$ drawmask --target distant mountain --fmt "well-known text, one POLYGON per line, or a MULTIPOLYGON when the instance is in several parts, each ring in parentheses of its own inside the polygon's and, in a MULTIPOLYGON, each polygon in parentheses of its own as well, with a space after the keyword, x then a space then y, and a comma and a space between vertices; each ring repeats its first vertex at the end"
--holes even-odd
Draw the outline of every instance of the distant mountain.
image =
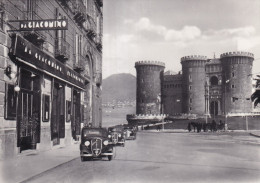
POLYGON ((132 101, 136 99, 136 77, 130 74, 123 73, 121 74, 115 74, 110 76, 102 81, 102 103, 112 102, 114 99, 117 103, 117 101, 132 101))

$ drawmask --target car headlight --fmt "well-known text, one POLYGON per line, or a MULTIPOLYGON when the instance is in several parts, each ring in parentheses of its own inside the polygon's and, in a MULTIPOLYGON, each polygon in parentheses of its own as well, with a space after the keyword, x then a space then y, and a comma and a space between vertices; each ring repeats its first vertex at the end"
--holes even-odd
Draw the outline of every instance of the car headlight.
POLYGON ((111 135, 108 135, 108 138, 111 138, 111 135))
POLYGON ((87 140, 84 144, 86 145, 84 146, 89 146, 90 144, 89 140, 88 142, 87 140))
POLYGON ((102 143, 105 145, 108 145, 108 140, 106 140, 102 143))
POLYGON ((119 134, 118 137, 121 137, 121 134, 119 134))

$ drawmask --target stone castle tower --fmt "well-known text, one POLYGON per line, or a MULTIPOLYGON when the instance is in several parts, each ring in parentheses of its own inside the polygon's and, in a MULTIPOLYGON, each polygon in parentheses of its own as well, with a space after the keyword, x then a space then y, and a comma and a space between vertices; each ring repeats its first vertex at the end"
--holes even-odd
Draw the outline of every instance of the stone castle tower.
POLYGON ((165 64, 161 62, 153 61, 140 61, 135 63, 135 66, 137 74, 137 83, 136 104, 136 114, 161 114, 162 112, 162 101, 161 97, 162 93, 162 88, 164 73, 165 64))
POLYGON ((240 112, 252 112, 252 103, 250 99, 252 92, 252 78, 251 76, 252 72, 252 68, 254 57, 253 53, 243 52, 229 52, 227 53, 221 54, 220 58, 222 67, 222 74, 223 80, 222 85, 223 97, 222 95, 223 101, 224 109, 227 113, 231 112, 235 113, 240 112))
POLYGON ((203 114, 205 113, 205 101, 204 103, 205 98, 204 94, 205 92, 204 85, 206 80, 205 65, 207 61, 207 56, 195 55, 193 56, 186 56, 181 58, 182 69, 183 75, 182 80, 183 78, 182 93, 182 113, 186 113, 203 114))

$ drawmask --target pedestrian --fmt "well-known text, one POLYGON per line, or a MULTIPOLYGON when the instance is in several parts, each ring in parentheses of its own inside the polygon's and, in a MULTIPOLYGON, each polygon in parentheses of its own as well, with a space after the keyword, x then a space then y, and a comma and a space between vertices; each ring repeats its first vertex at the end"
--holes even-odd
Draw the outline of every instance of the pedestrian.
POLYGON ((157 126, 157 131, 160 131, 161 129, 160 125, 157 126))
POLYGON ((190 133, 191 131, 191 123, 189 121, 187 128, 190 133))

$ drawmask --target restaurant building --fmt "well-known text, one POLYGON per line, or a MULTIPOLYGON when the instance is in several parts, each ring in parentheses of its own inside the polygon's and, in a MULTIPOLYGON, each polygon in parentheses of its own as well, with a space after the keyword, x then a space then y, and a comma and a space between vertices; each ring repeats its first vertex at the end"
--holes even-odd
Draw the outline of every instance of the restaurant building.
POLYGON ((22 152, 30 149, 45 150, 60 147, 67 146, 79 140, 80 130, 83 125, 102 126, 101 95, 102 73, 102 24, 103 19, 102 8, 103 4, 102 0, 22 0, 18 1, 10 0, 2 0, 0 3, 0 159, 4 158, 13 157, 22 152))

